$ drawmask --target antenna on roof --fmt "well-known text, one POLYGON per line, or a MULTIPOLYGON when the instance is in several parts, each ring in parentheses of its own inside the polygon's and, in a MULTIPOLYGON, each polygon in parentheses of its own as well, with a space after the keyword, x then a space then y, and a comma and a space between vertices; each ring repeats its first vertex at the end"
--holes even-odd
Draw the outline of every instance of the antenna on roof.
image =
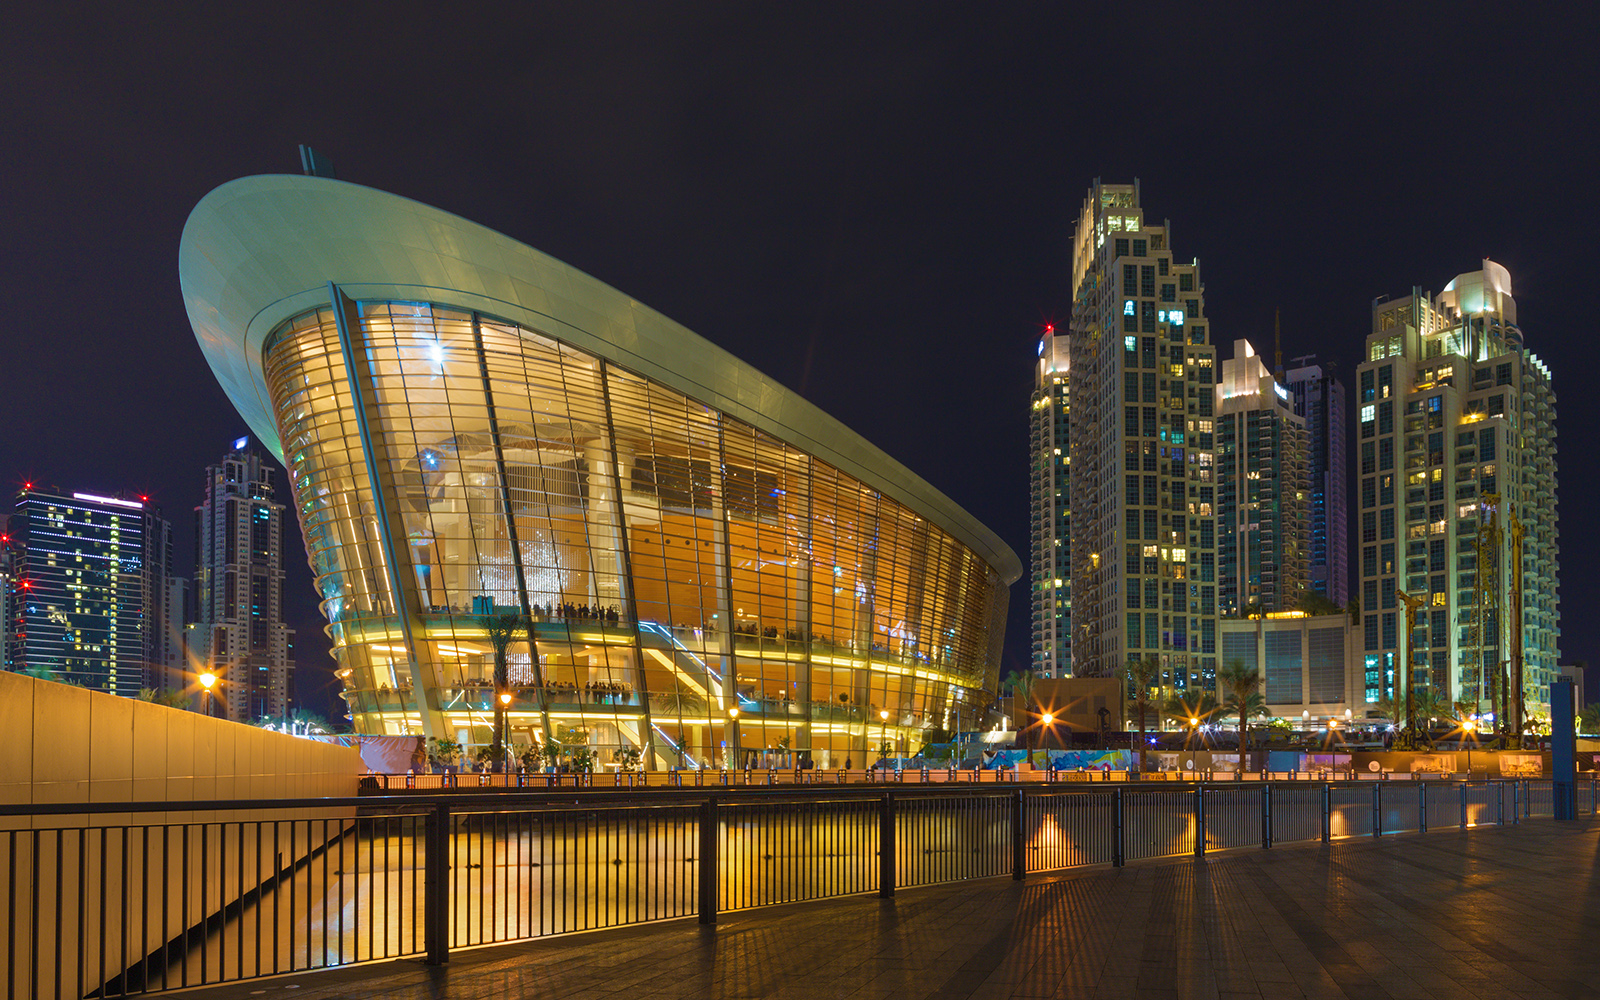
POLYGON ((1274 331, 1274 367, 1273 371, 1275 379, 1282 383, 1284 376, 1284 370, 1282 361, 1280 324, 1281 308, 1275 308, 1274 331))
POLYGON ((317 152, 310 146, 302 144, 298 146, 303 174, 314 176, 337 180, 331 160, 317 152))

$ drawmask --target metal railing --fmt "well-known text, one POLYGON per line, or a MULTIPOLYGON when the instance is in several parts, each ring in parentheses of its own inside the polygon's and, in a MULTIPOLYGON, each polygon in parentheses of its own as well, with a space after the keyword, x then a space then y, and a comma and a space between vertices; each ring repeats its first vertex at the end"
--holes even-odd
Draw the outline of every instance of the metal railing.
MULTIPOLYGON (((0 854, 8 863, 0 874, 0 996, 15 997, 130 995, 407 957, 447 963, 450 951, 690 916, 711 924, 721 912, 1010 874, 1014 878, 1075 867, 1279 844, 1517 823, 1554 812, 1549 780, 1174 784, 1121 783, 878 785, 528 792, 186 803, 180 816, 169 803, 0 807, 0 854)), ((1600 791, 1588 776, 1578 784, 1578 812, 1595 815, 1600 791)))

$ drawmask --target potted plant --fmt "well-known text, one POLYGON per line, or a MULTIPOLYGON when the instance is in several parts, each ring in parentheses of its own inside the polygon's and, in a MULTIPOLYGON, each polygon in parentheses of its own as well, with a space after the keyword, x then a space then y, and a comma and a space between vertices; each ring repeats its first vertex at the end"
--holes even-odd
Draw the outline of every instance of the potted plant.
POLYGON ((491 771, 498 770, 498 766, 505 756, 505 749, 497 743, 478 747, 473 754, 474 763, 482 770, 491 771))
POLYGON ((594 757, 593 751, 587 745, 580 745, 572 749, 569 754, 570 767, 574 773, 588 773, 593 771, 594 757))
POLYGON ((437 737, 429 740, 426 752, 428 762, 435 773, 455 773, 462 759, 463 747, 459 742, 448 737, 437 737))
POLYGON ((545 745, 538 743, 533 743, 522 751, 517 758, 524 770, 535 773, 539 772, 548 756, 545 745))
POLYGON ((633 771, 638 770, 642 755, 641 748, 634 746, 623 746, 618 754, 619 770, 624 771, 633 771))

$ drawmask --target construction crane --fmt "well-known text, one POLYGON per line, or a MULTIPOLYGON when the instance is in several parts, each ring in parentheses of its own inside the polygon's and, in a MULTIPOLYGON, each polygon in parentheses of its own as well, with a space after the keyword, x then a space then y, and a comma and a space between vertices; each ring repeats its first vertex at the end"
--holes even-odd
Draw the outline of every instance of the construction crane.
POLYGON ((1508 517, 1511 539, 1512 578, 1509 599, 1510 606, 1509 625, 1511 632, 1511 661, 1510 710, 1513 725, 1511 739, 1514 748, 1520 748, 1524 722, 1525 698, 1524 671, 1524 634, 1522 609, 1523 599, 1523 568, 1522 547, 1525 529, 1514 510, 1509 510, 1508 517))
POLYGON ((1426 599, 1420 596, 1414 597, 1397 588, 1396 597, 1405 605, 1405 628, 1401 643, 1402 661, 1397 680, 1404 693, 1403 700, 1396 698, 1397 704, 1403 705, 1400 712, 1403 716, 1400 737, 1396 744, 1399 749, 1415 749, 1419 739, 1415 730, 1413 667, 1412 661, 1415 654, 1413 648, 1417 611, 1426 604, 1426 599))
POLYGON ((1504 735, 1508 709, 1505 696, 1507 687, 1503 673, 1505 661, 1500 658, 1500 616, 1502 534, 1499 524, 1500 494, 1487 492, 1480 499, 1480 508, 1485 515, 1476 540, 1477 567, 1476 606, 1473 622, 1473 645, 1478 648, 1479 668, 1479 700, 1487 696, 1495 716, 1495 729, 1504 735), (1494 625, 1493 635, 1488 634, 1487 624, 1492 621, 1494 625), (1491 669, 1493 676, 1486 676, 1491 669))

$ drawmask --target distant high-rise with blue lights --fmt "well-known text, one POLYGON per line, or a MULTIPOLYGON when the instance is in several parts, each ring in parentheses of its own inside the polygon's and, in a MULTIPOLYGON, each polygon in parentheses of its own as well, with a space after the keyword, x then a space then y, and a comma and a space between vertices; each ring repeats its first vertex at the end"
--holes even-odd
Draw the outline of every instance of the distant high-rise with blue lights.
POLYGON ((227 717, 244 723, 286 714, 292 695, 291 631, 284 622, 283 505, 274 500, 273 470, 262 455, 250 448, 249 438, 240 438, 221 462, 208 468, 205 501, 197 508, 196 645, 189 653, 217 674, 217 695, 227 717))
POLYGON ((12 545, 7 667, 133 698, 157 676, 154 666, 165 660, 164 600, 171 557, 171 526, 147 500, 42 490, 28 483, 17 498, 8 533, 12 545))
POLYGON ((1307 564, 1310 590, 1343 607, 1349 603, 1349 525, 1347 442, 1347 390, 1332 364, 1323 364, 1314 355, 1293 359, 1294 365, 1282 377, 1288 391, 1292 394, 1296 414, 1303 419, 1306 431, 1309 479, 1310 545, 1307 564))

